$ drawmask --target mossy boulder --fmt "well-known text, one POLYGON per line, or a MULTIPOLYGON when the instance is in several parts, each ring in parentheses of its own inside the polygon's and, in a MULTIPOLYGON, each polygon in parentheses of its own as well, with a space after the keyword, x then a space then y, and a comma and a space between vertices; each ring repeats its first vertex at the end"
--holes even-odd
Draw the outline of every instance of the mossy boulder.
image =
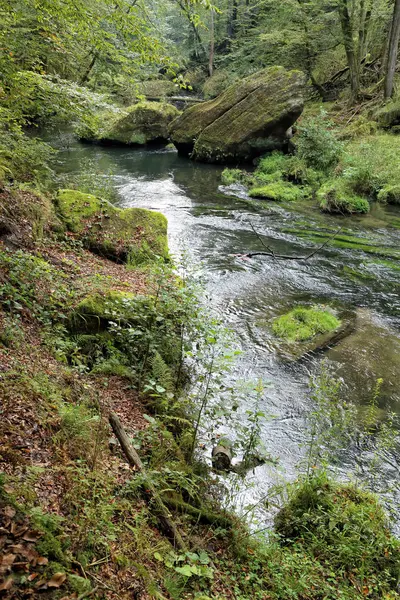
POLYGON ((70 318, 70 328, 74 330, 94 332, 106 330, 110 321, 128 323, 133 323, 136 315, 135 309, 135 305, 137 298, 134 294, 115 290, 111 290, 106 292, 90 294, 79 303, 75 308, 70 318))
POLYGON ((83 241, 84 245, 91 250, 114 261, 135 264, 148 261, 156 256, 168 258, 167 227, 167 220, 161 213, 141 208, 118 209, 108 202, 90 194, 68 189, 59 191, 57 198, 57 207, 60 216, 70 231, 83 241))
POLYGON ((159 142, 160 143, 167 142, 169 138, 168 125, 181 113, 176 107, 168 103, 143 101, 133 105, 125 110, 116 113, 104 114, 94 123, 93 127, 78 132, 78 134, 83 140, 113 144, 140 145, 159 142))
POLYGON ((303 92, 305 80, 304 75, 298 71, 288 71, 282 67, 271 67, 254 74, 231 86, 215 99, 199 104, 188 109, 179 117, 173 121, 170 127, 171 138, 180 153, 189 155, 195 160, 220 163, 252 160, 253 158, 271 150, 283 148, 287 142, 288 130, 300 115, 303 109, 303 92))
POLYGON ((389 129, 393 127, 397 127, 400 126, 400 100, 396 100, 394 101, 390 101, 381 108, 376 112, 375 116, 379 125, 383 128, 389 129))

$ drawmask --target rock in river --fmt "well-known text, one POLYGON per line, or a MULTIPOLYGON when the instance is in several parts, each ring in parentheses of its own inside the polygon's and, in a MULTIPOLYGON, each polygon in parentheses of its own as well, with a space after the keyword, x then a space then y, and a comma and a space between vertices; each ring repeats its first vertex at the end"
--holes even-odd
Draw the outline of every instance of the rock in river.
POLYGON ((185 111, 170 124, 171 139, 180 152, 200 161, 223 163, 242 161, 248 161, 266 152, 284 147, 288 137, 288 130, 300 115, 303 109, 303 91, 306 77, 299 71, 289 71, 281 67, 271 67, 254 74, 231 86, 215 99, 193 106, 185 111))

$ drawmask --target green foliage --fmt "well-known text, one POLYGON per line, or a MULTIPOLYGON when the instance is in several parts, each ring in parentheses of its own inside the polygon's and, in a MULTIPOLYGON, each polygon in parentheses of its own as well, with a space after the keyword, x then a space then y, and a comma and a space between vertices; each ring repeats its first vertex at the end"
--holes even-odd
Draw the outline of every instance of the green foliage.
POLYGON ((247 174, 239 169, 235 169, 225 168, 221 175, 221 180, 224 185, 230 185, 236 183, 241 183, 246 180, 247 174))
POLYGON ((400 204, 400 184, 396 185, 386 185, 378 192, 377 196, 377 200, 382 203, 396 204, 400 204))
POLYGON ((368 213, 370 209, 369 201, 364 198, 355 194, 351 189, 346 180, 337 178, 328 181, 322 185, 317 194, 317 196, 321 210, 331 213, 347 214, 360 213, 368 213))
POLYGON ((400 150, 400 139, 396 136, 388 134, 381 134, 363 138, 360 143, 359 139, 349 142, 346 146, 340 164, 342 175, 352 190, 359 194, 363 194, 375 199, 383 187, 390 186, 396 186, 400 178, 400 168, 398 157, 400 150))
POLYGON ((64 319, 68 301, 72 301, 75 293, 65 284, 63 274, 42 259, 21 250, 14 252, 5 249, 0 251, 0 265, 6 274, 6 278, 0 286, 2 308, 13 314, 20 314, 27 309, 43 323, 51 323, 55 321, 64 319))
POLYGON ((54 153, 53 149, 45 143, 39 140, 27 136, 23 131, 20 122, 13 111, 0 107, 0 185, 5 181, 31 182, 34 184, 45 183, 51 179, 52 172, 49 166, 49 162, 54 153))
POLYGON ((318 334, 331 331, 339 327, 340 321, 332 312, 324 308, 314 307, 312 308, 298 307, 288 313, 277 318, 273 322, 272 327, 274 334, 290 342, 303 341, 311 338, 318 334))
POLYGON ((207 79, 206 80, 203 86, 203 92, 206 99, 214 98, 223 92, 228 87, 233 84, 235 80, 235 76, 231 72, 223 70, 219 70, 214 72, 212 76, 207 79))
POLYGON ((271 200, 279 201, 292 202, 298 200, 302 195, 301 189, 298 188, 289 182, 279 181, 274 181, 266 185, 259 187, 257 186, 250 189, 249 194, 251 198, 263 198, 271 200))
POLYGON ((298 157, 308 166, 318 171, 328 173, 338 162, 342 152, 342 145, 338 140, 332 128, 332 125, 326 117, 326 113, 322 112, 319 116, 305 118, 301 120, 295 138, 296 149, 298 157))
POLYGON ((309 478, 293 485, 289 501, 275 519, 275 528, 282 538, 282 544, 302 546, 307 553, 314 557, 322 564, 326 564, 334 573, 336 579, 343 578, 347 585, 351 585, 354 577, 358 580, 360 586, 372 587, 375 594, 381 594, 392 589, 399 576, 399 564, 398 559, 399 543, 390 533, 387 517, 375 496, 349 485, 340 485, 332 483, 325 475, 317 473, 309 478))

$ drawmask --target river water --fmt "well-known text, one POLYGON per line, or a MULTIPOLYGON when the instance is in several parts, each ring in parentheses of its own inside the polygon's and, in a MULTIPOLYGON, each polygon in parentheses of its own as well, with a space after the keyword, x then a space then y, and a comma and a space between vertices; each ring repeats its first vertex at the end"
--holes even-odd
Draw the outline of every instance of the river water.
MULTIPOLYGON (((270 416, 261 426, 264 447, 278 462, 278 467, 260 466, 246 476, 248 485, 235 500, 237 505, 259 501, 276 478, 293 479, 306 433, 305 416, 310 407, 309 392, 310 374, 317 372, 322 360, 327 360, 334 374, 342 379, 346 397, 359 404, 366 404, 371 396, 378 377, 384 378, 378 403, 383 415, 389 410, 400 413, 400 261, 390 263, 384 255, 376 256, 357 248, 326 247, 308 261, 282 260, 259 256, 247 261, 236 255, 264 249, 252 228, 256 229, 262 240, 277 253, 304 255, 321 243, 316 236, 342 228, 342 232, 369 245, 378 244, 389 253, 396 253, 400 247, 400 210, 389 207, 374 206, 369 216, 347 218, 322 215, 313 205, 299 204, 287 207, 250 200, 242 188, 224 188, 220 182, 221 167, 195 163, 178 156, 174 150, 165 148, 141 149, 103 147, 80 144, 68 137, 68 148, 64 138, 59 142, 58 171, 77 174, 91 165, 116 188, 120 207, 143 207, 160 211, 168 218, 170 250, 177 255, 185 247, 197 264, 201 261, 207 289, 213 308, 233 331, 243 352, 232 374, 233 381, 262 379, 269 382, 264 392, 260 408, 270 416), (332 304, 356 323, 354 332, 333 348, 322 353, 308 356, 299 361, 291 360, 287 349, 273 337, 269 326, 270 320, 296 304, 332 304), (313 238, 304 237, 304 231, 313 238)), ((396 476, 396 472, 388 473, 388 479, 396 476)))

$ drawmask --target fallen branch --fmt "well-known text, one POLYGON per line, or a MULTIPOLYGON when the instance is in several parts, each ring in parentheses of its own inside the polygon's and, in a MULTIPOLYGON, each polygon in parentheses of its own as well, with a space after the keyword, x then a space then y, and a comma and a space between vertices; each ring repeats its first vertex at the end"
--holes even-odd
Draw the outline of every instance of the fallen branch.
POLYGON ((268 251, 266 252, 261 251, 253 252, 248 253, 239 255, 237 256, 244 258, 251 258, 255 256, 269 256, 275 259, 291 260, 295 260, 304 261, 308 260, 318 253, 332 241, 333 241, 343 228, 341 227, 332 235, 320 246, 315 249, 307 255, 303 256, 296 256, 280 254, 276 254, 273 249, 265 244, 260 236, 251 223, 250 224, 251 227, 261 243, 268 251))
POLYGON ((137 468, 142 474, 144 482, 144 487, 147 503, 154 505, 154 511, 156 514, 162 530, 168 535, 180 550, 186 552, 187 548, 183 539, 175 524, 172 520, 171 515, 161 498, 150 478, 147 474, 143 464, 138 454, 130 443, 127 435, 117 415, 112 411, 109 416, 109 421, 113 431, 120 444, 123 451, 130 465, 137 468))

